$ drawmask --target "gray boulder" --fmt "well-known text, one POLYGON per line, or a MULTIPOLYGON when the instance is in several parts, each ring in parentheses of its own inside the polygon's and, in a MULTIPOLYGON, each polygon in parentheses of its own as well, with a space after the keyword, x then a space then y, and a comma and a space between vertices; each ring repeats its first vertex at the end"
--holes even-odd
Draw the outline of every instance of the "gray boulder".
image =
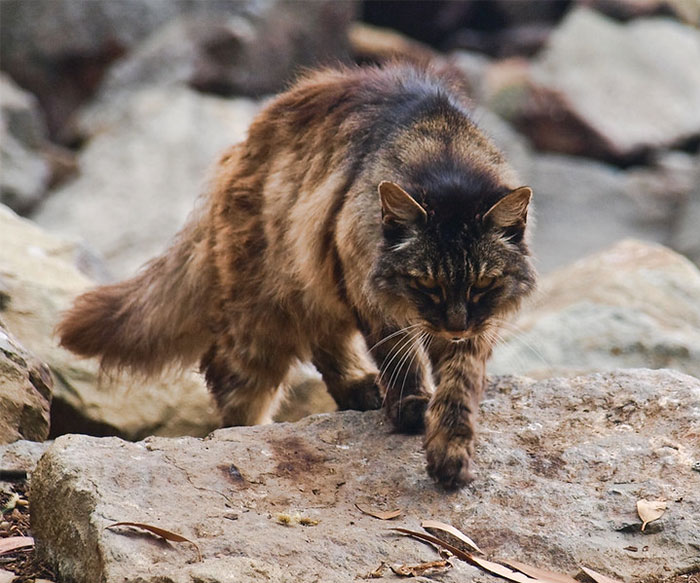
POLYGON ((49 413, 53 380, 47 366, 28 353, 0 322, 0 444, 10 443, 21 439, 37 441, 44 441, 49 435, 49 413))
POLYGON ((48 188, 51 175, 51 167, 42 150, 46 139, 46 126, 35 98, 15 84, 7 75, 0 73, 0 156, 2 160, 2 171, 0 175, 0 202, 19 212, 26 212, 43 198, 48 188))
MULTIPOLYGON (((33 474, 30 496, 33 528, 39 556, 56 567, 61 579, 76 583, 111 582, 167 583, 344 582, 366 577, 381 564, 412 564, 440 559, 433 548, 390 531, 393 526, 420 530, 421 519, 443 520, 466 532, 491 558, 512 559, 576 576, 583 565, 626 582, 661 579, 696 567, 700 516, 700 494, 694 469, 700 449, 700 380, 676 372, 636 370, 536 382, 528 378, 504 377, 492 379, 482 406, 482 421, 476 456, 476 480, 462 491, 447 494, 426 476, 420 437, 395 434, 379 412, 349 412, 317 416, 295 423, 220 430, 205 440, 151 438, 135 444, 112 438, 62 436, 46 451, 33 474), (188 543, 168 543, 148 533, 127 527, 105 528, 116 521, 140 522, 174 531, 196 543, 203 557, 188 543), (667 500, 667 513, 641 531, 635 504, 641 499, 667 500), (400 518, 388 523, 361 513, 354 504, 376 510, 402 510, 400 518)), ((475 567, 454 559, 454 568, 439 577, 441 581, 498 581, 475 567)))
POLYGON ((607 250, 583 259, 544 278, 534 302, 523 310, 516 322, 505 334, 505 342, 497 348, 488 369, 495 374, 513 373, 545 378, 555 375, 573 375, 596 371, 636 367, 673 368, 700 378, 700 271, 687 259, 664 247, 627 239, 607 250))
POLYGON ((493 96, 494 103, 508 104, 509 114, 538 147, 567 153, 626 160, 635 158, 647 150, 667 147, 700 136, 700 66, 700 34, 696 28, 669 19, 659 18, 637 19, 623 25, 585 7, 576 7, 554 32, 547 47, 530 68, 529 80, 519 86, 502 87, 502 96, 493 96), (515 104, 503 96, 519 96, 515 104))
POLYGON ((149 87, 129 94, 121 100, 90 109, 80 120, 85 134, 92 136, 79 155, 81 174, 77 179, 56 190, 32 216, 37 223, 55 233, 84 240, 101 253, 112 273, 118 277, 130 276, 142 263, 165 250, 172 237, 183 225, 199 194, 205 190, 206 177, 221 152, 228 146, 242 139, 259 105, 247 99, 228 100, 200 94, 188 88, 149 87))
POLYGON ((687 166, 695 161, 689 156, 679 153, 666 156, 658 166, 625 170, 589 159, 558 154, 542 154, 532 157, 527 178, 534 191, 535 221, 533 248, 539 269, 545 273, 564 266, 589 254, 603 250, 623 238, 634 238, 668 245, 675 231, 678 213, 695 186, 692 174, 687 166))
POLYGON ((115 434, 134 439, 152 434, 173 435, 189 434, 204 435, 219 424, 213 403, 199 376, 189 372, 172 379, 137 384, 133 379, 112 378, 99 374, 95 360, 82 360, 57 346, 53 333, 61 312, 68 308, 76 295, 95 284, 86 274, 99 274, 99 262, 75 242, 50 235, 29 221, 18 217, 7 208, 0 206, 0 271, 4 288, 4 300, 0 305, 0 318, 23 345, 49 366, 56 380, 51 413, 52 433, 79 432, 103 435, 115 434))

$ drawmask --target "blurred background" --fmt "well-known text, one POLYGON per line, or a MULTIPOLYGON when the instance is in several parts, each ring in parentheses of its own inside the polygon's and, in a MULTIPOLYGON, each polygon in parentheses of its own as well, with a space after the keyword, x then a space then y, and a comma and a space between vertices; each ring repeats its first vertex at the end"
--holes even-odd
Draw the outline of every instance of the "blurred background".
MULTIPOLYGON (((380 63, 397 55, 451 62, 464 74, 475 104, 475 119, 505 152, 535 194, 537 222, 532 244, 542 279, 541 292, 494 357, 491 372, 551 376, 626 366, 671 367, 700 376, 700 109, 700 0, 435 1, 143 0, 1 0, 0 5, 0 203, 0 317, 7 329, 53 371, 52 435, 74 430, 136 438, 150 434, 204 433, 217 422, 199 378, 132 388, 133 381, 119 382, 108 398, 93 388, 101 383, 93 363, 81 364, 56 346, 51 332, 60 311, 85 287, 132 274, 143 262, 163 250, 195 204, 219 151, 244 137, 247 126, 268 97, 285 88, 302 68, 331 63, 380 63)), ((289 418, 333 407, 323 395, 302 411, 284 413, 289 418)))

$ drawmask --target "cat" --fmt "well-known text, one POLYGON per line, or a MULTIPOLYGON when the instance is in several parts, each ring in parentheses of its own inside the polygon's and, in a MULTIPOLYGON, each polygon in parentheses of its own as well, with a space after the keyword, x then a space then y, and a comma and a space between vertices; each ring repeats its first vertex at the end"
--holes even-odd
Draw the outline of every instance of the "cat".
POLYGON ((57 328, 62 345, 80 355, 100 357, 102 366, 154 375, 172 363, 187 366, 198 361, 226 425, 268 423, 283 394, 280 388, 290 367, 302 360, 314 363, 340 409, 384 409, 398 431, 424 433, 428 473, 447 489, 456 489, 470 481, 476 416, 485 380, 485 366, 504 320, 534 288, 536 279, 527 244, 527 217, 532 190, 520 184, 502 155, 477 127, 458 76, 426 66, 397 62, 383 65, 326 69, 309 73, 267 105, 253 121, 246 140, 222 154, 209 194, 166 253, 152 260, 132 279, 96 288, 78 297, 57 328))

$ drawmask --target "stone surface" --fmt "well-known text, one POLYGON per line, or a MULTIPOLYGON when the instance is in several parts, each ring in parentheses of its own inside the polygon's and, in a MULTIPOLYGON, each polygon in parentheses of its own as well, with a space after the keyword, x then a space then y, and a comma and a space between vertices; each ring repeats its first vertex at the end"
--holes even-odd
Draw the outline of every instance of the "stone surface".
POLYGON ((52 434, 71 432, 121 435, 130 438, 139 438, 151 434, 177 435, 186 434, 204 435, 218 424, 213 404, 198 375, 188 373, 150 383, 138 383, 133 379, 113 379, 98 375, 97 363, 92 360, 82 360, 57 346, 53 333, 61 311, 67 309, 75 296, 95 283, 84 273, 99 274, 101 270, 98 261, 75 242, 50 235, 29 221, 18 217, 7 208, 0 206, 0 279, 3 287, 0 317, 22 344, 50 367, 56 379, 52 409, 52 434))
POLYGON ((120 101, 99 105, 84 114, 81 125, 91 138, 79 156, 81 175, 55 192, 32 216, 38 223, 55 233, 83 239, 103 255, 112 273, 118 277, 131 276, 139 266, 165 249, 171 238, 183 225, 197 198, 205 189, 207 174, 224 148, 242 139, 258 105, 246 99, 229 100, 199 94, 188 88, 150 87, 130 94, 120 101))
MULTIPOLYGON (((24 440, 19 440, 8 444, 0 445, 0 471, 13 473, 16 472, 14 478, 21 473, 31 474, 34 470, 39 459, 53 442, 49 441, 40 442, 24 440)), ((0 474, 0 481, 4 478, 0 474)))
POLYGON ((546 273, 568 264, 589 254, 606 248, 624 238, 636 238, 652 242, 667 243, 672 234, 677 207, 684 196, 667 188, 670 181, 659 172, 650 170, 624 171, 612 166, 588 159, 557 154, 541 154, 533 157, 526 178, 534 189, 535 223, 533 238, 533 249, 539 271, 546 273))
POLYGON ((518 121, 518 126, 539 148, 598 157, 611 157, 623 160, 634 158, 649 149, 667 147, 700 135, 700 69, 695 64, 700 61, 700 34, 697 29, 669 19, 660 18, 638 19, 625 24, 618 23, 586 8, 580 7, 572 10, 550 39, 548 46, 535 61, 531 69, 529 85, 505 88, 506 92, 520 94, 520 111, 509 112, 518 121))
POLYGON ((525 374, 542 378, 629 367, 672 368, 700 377, 700 271, 688 260, 667 248, 631 240, 626 240, 609 249, 581 260, 550 275, 542 280, 534 303, 524 309, 510 332, 505 334, 506 342, 497 348, 488 369, 494 373, 525 374))
POLYGON ((22 439, 42 441, 49 436, 49 414, 53 381, 48 367, 26 351, 0 322, 0 444, 13 442, 22 439))
POLYGON ((20 88, 6 75, 0 73, 0 156, 2 160, 2 171, 0 175, 0 203, 5 204, 19 212, 25 212, 38 202, 47 191, 51 172, 50 165, 41 150, 46 138, 46 127, 35 98, 30 94, 20 88))
MULTIPOLYGON (((660 579, 698 566, 700 495, 696 470, 700 448, 700 380, 672 371, 633 370, 541 382, 515 377, 493 378, 483 403, 475 482, 458 493, 446 494, 426 476, 420 437, 392 434, 380 412, 348 412, 312 417, 297 423, 219 430, 205 440, 151 438, 135 444, 112 438, 61 436, 46 452, 33 475, 31 494, 32 523, 40 556, 54 562, 65 582, 222 583, 262 581, 335 583, 359 579, 383 562, 412 564, 439 558, 432 548, 389 532, 394 525, 417 529, 422 518, 446 521, 465 531, 492 557, 518 560, 576 576, 581 564, 627 582, 660 579), (192 545, 163 542, 145 532, 104 528, 115 521, 141 522, 172 530, 197 543, 203 556, 200 563, 192 545), (635 502, 642 498, 667 500, 668 511, 642 533, 635 502), (402 517, 388 523, 360 513, 355 503, 374 509, 402 509, 402 517)), ((497 581, 459 560, 440 581, 497 581)))

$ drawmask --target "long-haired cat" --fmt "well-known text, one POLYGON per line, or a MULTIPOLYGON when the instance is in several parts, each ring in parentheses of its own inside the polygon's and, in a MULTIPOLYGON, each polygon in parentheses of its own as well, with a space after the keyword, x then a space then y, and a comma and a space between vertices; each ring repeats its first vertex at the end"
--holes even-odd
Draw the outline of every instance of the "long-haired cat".
POLYGON ((424 432, 428 472, 448 489, 462 486, 470 477, 476 414, 484 383, 485 367, 501 323, 533 288, 535 279, 525 235, 531 189, 520 186, 501 154, 475 125, 459 83, 448 75, 413 65, 394 63, 386 66, 324 70, 310 74, 269 104, 252 123, 247 139, 222 155, 207 203, 186 225, 170 249, 129 280, 97 288, 79 297, 58 327, 62 345, 79 354, 100 357, 102 365, 154 375, 168 365, 199 363, 227 426, 267 422, 280 400, 280 387, 290 367, 298 361, 312 361, 340 408, 368 409, 383 407, 399 431, 424 432))

